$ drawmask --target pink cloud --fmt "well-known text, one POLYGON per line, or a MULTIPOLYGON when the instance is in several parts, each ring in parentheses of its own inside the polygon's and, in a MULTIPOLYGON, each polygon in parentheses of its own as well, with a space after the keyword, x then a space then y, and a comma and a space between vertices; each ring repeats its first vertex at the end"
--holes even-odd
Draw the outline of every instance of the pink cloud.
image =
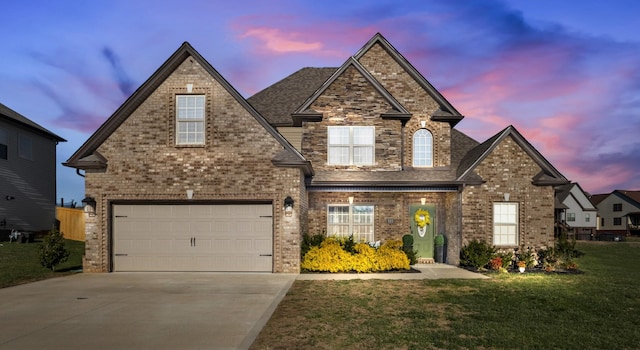
POLYGON ((284 32, 277 28, 257 27, 245 31, 240 37, 241 39, 250 38, 256 39, 262 42, 262 47, 264 50, 280 54, 283 54, 295 52, 303 52, 318 51, 322 49, 324 45, 318 41, 303 40, 300 38, 307 37, 298 33, 284 32))

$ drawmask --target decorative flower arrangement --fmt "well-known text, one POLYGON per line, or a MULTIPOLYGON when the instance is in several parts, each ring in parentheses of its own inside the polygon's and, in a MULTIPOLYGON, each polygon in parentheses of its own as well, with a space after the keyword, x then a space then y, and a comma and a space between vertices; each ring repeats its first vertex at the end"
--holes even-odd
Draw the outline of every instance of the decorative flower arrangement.
POLYGON ((430 217, 428 211, 424 210, 420 208, 415 212, 414 219, 418 227, 423 228, 427 225, 431 224, 430 223, 430 217))
POLYGON ((527 262, 520 260, 522 261, 518 261, 517 266, 520 268, 525 268, 527 264, 525 263, 527 262))

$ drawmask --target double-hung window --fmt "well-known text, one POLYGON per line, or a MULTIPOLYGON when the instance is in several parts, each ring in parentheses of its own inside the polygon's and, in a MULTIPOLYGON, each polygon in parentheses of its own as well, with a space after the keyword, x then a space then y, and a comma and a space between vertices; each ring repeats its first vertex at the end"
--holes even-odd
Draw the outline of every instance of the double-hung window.
POLYGON ((176 95, 176 145, 204 145, 205 141, 205 95, 176 95))
POLYGON ((614 204, 613 205, 613 211, 622 211, 622 203, 616 203, 614 204))
POLYGON ((19 134, 18 137, 18 156, 21 158, 29 160, 33 160, 33 141, 31 137, 27 135, 23 134, 19 134))
POLYGON ((0 129, 0 159, 8 159, 8 146, 7 133, 4 129, 0 129))
POLYGON ((514 246, 518 244, 518 203, 499 202, 493 204, 493 244, 497 246, 514 246))
POLYGON ((567 213, 567 222, 575 222, 576 220, 576 214, 574 213, 567 213))
POLYGON ((413 140, 413 166, 418 167, 429 167, 433 166, 433 137, 431 133, 426 129, 419 129, 414 133, 413 140))
POLYGON ((327 232, 328 236, 345 237, 353 236, 354 241, 359 242, 361 241, 370 242, 374 241, 374 206, 366 205, 328 205, 327 232))
POLYGON ((370 165, 374 164, 375 130, 374 126, 349 126, 345 127, 339 126, 330 126, 328 129, 328 163, 335 165, 370 165))

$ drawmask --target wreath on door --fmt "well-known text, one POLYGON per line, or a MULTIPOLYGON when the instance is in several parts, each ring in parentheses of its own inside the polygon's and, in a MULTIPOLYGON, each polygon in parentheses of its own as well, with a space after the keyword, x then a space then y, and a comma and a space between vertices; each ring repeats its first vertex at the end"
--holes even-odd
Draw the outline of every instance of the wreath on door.
POLYGON ((418 234, 423 238, 426 233, 426 226, 430 224, 430 217, 428 211, 425 210, 421 208, 416 211, 414 216, 414 220, 416 223, 418 231, 418 234))

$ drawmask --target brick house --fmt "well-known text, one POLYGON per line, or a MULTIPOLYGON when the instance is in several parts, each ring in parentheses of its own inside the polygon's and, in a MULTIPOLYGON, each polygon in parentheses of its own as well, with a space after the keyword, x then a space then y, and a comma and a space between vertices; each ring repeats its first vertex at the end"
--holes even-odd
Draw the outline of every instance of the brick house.
POLYGON ((470 239, 483 239, 503 249, 549 246, 553 240, 554 214, 554 187, 568 181, 511 125, 481 144, 454 128, 464 117, 381 35, 377 34, 339 68, 304 68, 246 100, 202 57, 186 42, 66 161, 65 165, 85 170, 86 195, 96 201, 87 215, 87 250, 84 263, 86 271, 172 270, 177 271, 253 271, 298 272, 301 233, 353 236, 359 240, 372 241, 398 239, 411 232, 421 259, 432 259, 434 234, 443 233, 447 241, 447 263, 458 264, 459 250, 470 239))

